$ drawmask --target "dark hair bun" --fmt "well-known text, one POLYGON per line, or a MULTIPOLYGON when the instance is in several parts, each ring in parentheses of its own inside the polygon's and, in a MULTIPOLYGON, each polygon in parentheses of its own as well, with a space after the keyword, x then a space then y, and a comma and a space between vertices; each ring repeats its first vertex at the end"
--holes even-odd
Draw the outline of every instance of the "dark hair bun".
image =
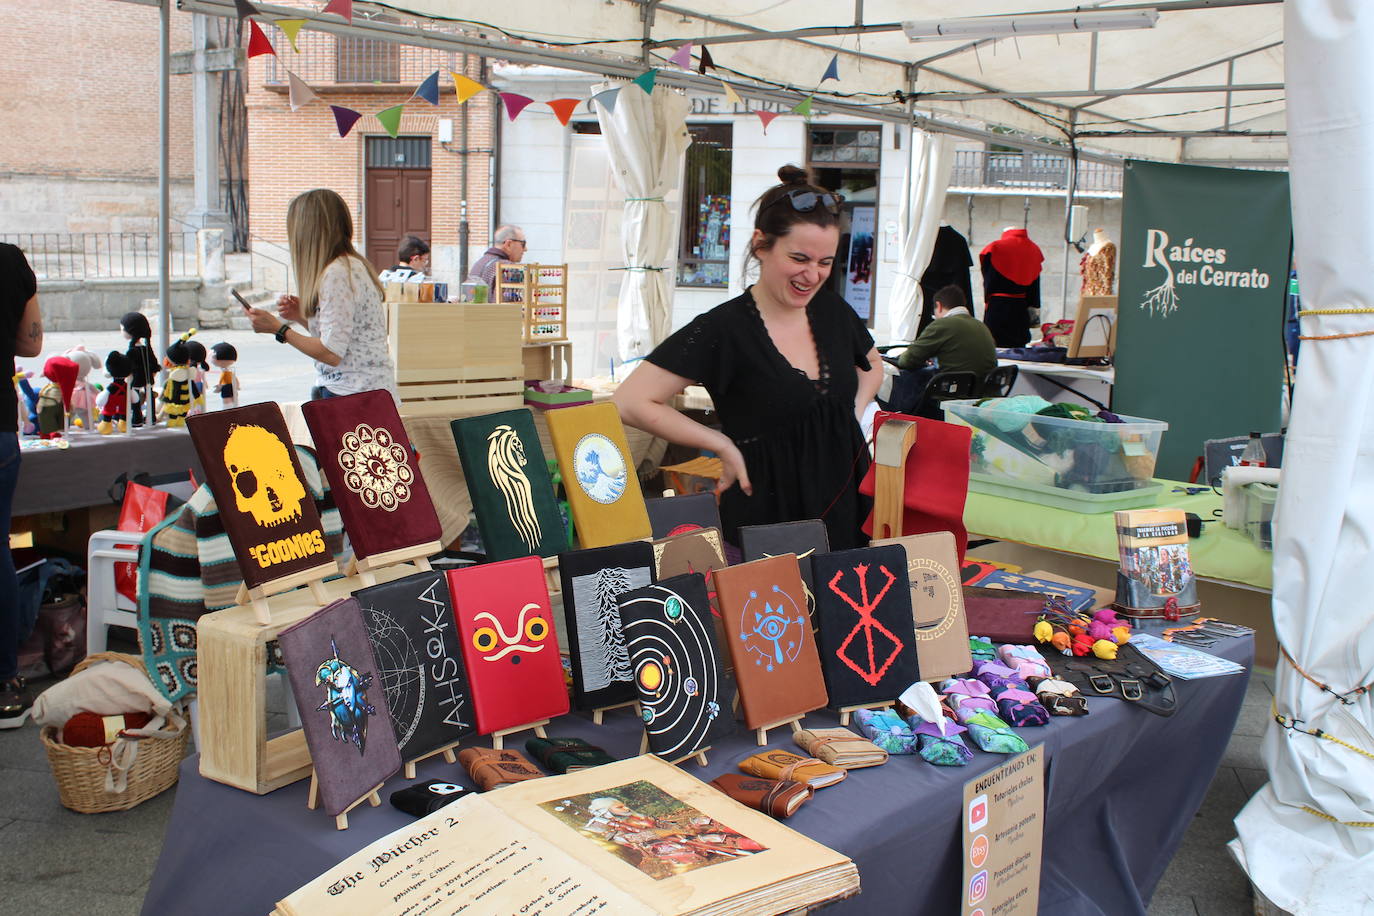
POLYGON ((780 167, 777 173, 780 183, 787 185, 800 185, 804 186, 810 184, 810 177, 808 171, 802 168, 790 164, 780 167))

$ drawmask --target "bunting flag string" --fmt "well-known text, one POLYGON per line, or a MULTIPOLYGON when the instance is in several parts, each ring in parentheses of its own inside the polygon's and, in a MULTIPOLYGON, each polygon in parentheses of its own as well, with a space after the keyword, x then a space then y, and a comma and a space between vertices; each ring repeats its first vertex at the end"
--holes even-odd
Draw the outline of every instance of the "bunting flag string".
POLYGON ((299 49, 297 45, 297 36, 302 27, 306 24, 307 20, 303 19, 279 19, 272 22, 285 33, 292 48, 293 52, 299 53, 299 49))
POLYGON ((669 62, 685 70, 691 70, 691 54, 693 47, 693 43, 689 42, 682 46, 668 58, 669 62))
POLYGON ((376 113, 375 117, 393 140, 398 136, 401 118, 403 113, 404 104, 390 107, 376 113))
POLYGON ((356 123, 362 116, 360 112, 349 108, 335 105, 329 105, 335 118, 337 130, 340 137, 346 137, 356 123))
POLYGON ((741 98, 729 83, 722 80, 721 83, 726 98, 728 102, 735 105, 739 105, 743 103, 741 98))
POLYGON ((290 108, 294 112, 310 102, 318 100, 319 96, 307 83, 288 69, 287 73, 289 86, 289 93, 288 97, 290 108))
POLYGON ((458 104, 462 104, 478 93, 484 91, 487 87, 476 81, 462 74, 450 71, 450 75, 453 81, 458 104))
POLYGON ((647 94, 652 95, 658 70, 656 69, 651 69, 630 80, 637 85, 647 94))
POLYGON ((435 106, 439 106, 439 71, 435 70, 418 87, 412 97, 418 97, 435 106))
POLYGON ((250 35, 247 52, 248 58, 269 54, 275 56, 276 52, 270 41, 256 21, 249 19, 250 35))
POLYGON ((534 101, 532 98, 517 93, 497 92, 505 107, 509 120, 513 121, 524 109, 534 101))
POLYGON ((705 75, 708 68, 714 69, 715 65, 711 55, 707 46, 702 46, 698 68, 698 74, 705 75))
POLYGON ((561 98, 546 102, 547 106, 554 111, 555 115, 563 126, 567 126, 575 110, 582 101, 575 98, 561 98))
MULTIPOLYGON (((323 13, 335 13, 351 23, 353 19, 352 0, 331 0, 322 10, 323 13)), ((236 0, 236 2, 243 2, 243 0, 236 0)))
POLYGON ((823 83, 827 80, 833 79, 839 82, 838 63, 838 53, 835 53, 832 57, 820 82, 823 83))
POLYGON ((261 11, 249 0, 235 0, 235 5, 238 19, 242 20, 250 16, 261 15, 261 11))
POLYGON ((792 112, 799 115, 808 121, 811 117, 811 112, 813 97, 809 96, 789 110, 792 112))
POLYGON ((620 90, 618 87, 600 92, 593 95, 592 99, 599 106, 606 108, 608 113, 614 113, 616 102, 620 90))
POLYGON ((781 114, 773 111, 756 110, 754 112, 759 118, 762 123, 763 132, 766 136, 767 129, 771 122, 781 114))

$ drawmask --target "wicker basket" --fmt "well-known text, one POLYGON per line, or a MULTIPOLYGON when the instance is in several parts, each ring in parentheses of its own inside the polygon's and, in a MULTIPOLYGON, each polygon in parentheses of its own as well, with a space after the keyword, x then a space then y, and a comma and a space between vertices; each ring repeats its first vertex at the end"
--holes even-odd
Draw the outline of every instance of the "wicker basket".
MULTIPOLYGON (((190 728, 184 727, 173 737, 140 739, 135 759, 127 774, 127 785, 122 792, 107 792, 106 777, 110 767, 109 748, 72 747, 61 743, 59 730, 51 725, 42 729, 40 735, 64 806, 79 813, 98 813, 128 810, 168 789, 177 781, 180 763, 184 759, 190 728)), ((89 656, 73 669, 73 675, 99 661, 119 661, 147 673, 140 657, 121 653, 105 652, 89 656)))

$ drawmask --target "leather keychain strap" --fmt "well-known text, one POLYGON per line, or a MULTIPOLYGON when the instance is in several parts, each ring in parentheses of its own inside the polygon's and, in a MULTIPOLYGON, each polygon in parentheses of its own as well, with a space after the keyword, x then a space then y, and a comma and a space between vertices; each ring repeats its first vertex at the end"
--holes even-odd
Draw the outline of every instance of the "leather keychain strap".
POLYGON ((823 761, 815 757, 808 757, 799 759, 782 767, 779 772, 777 779, 785 781, 792 780, 797 770, 802 767, 814 764, 818 764, 825 765, 823 761))

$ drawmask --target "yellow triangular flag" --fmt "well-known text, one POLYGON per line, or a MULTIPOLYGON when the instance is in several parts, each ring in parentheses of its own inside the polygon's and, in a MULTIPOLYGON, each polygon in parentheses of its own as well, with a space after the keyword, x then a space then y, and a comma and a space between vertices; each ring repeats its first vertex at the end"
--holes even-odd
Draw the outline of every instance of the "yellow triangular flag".
POLYGON ((272 22, 285 33, 289 41, 294 52, 300 53, 297 44, 297 36, 302 27, 306 24, 307 19, 279 19, 272 22))
POLYGON ((722 80, 721 82, 727 101, 733 104, 742 104, 742 99, 728 83, 722 80))
POLYGON ((450 75, 453 81, 459 105, 464 103, 473 96, 488 88, 460 73, 450 71, 450 75))

